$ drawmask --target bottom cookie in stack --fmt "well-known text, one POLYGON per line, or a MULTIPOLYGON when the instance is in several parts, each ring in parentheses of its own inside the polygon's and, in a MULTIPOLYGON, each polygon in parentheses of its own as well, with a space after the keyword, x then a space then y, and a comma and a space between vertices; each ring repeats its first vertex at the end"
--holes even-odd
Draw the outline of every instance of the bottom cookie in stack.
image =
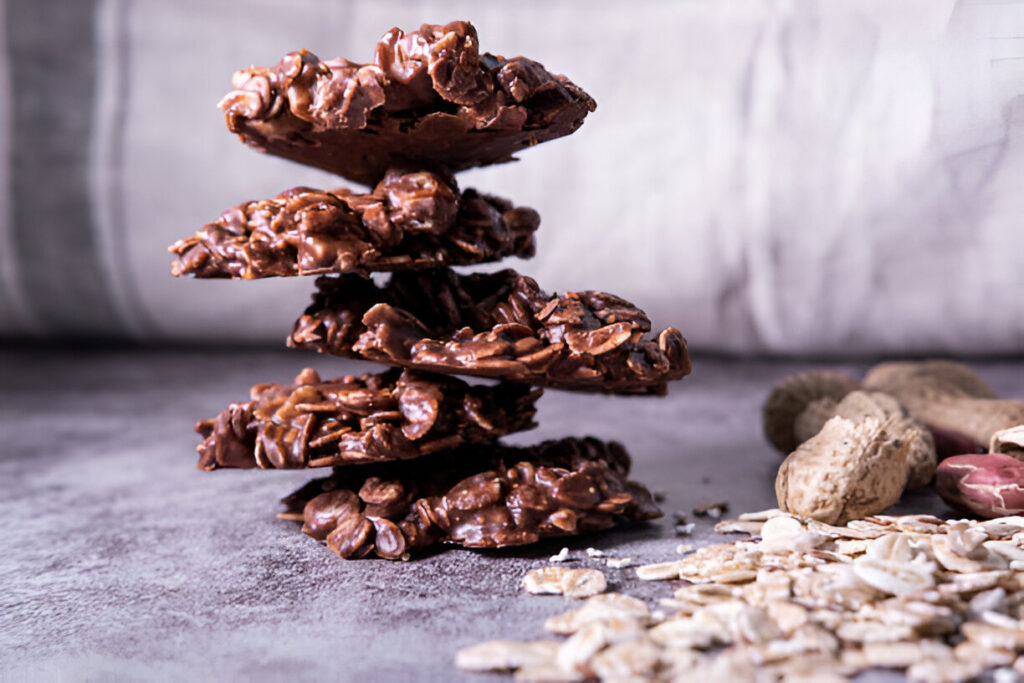
POLYGON ((399 559, 439 543, 474 548, 491 548, 525 545, 549 538, 607 529, 625 521, 653 519, 661 515, 648 489, 627 479, 631 461, 621 444, 590 438, 567 438, 520 449, 495 443, 470 444, 409 461, 336 468, 330 477, 316 479, 283 500, 287 510, 278 516, 303 522, 302 530, 345 558, 377 557, 399 559))

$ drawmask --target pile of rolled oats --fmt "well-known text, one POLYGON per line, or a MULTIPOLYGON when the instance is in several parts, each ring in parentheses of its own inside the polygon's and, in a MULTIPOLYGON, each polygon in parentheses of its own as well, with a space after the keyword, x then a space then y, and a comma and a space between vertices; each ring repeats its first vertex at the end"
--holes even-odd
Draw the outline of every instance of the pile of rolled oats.
MULTIPOLYGON (((874 516, 839 526, 802 520, 774 509, 718 523, 717 531, 749 533, 754 537, 700 548, 675 561, 637 567, 639 579, 684 581, 655 611, 642 601, 619 593, 602 593, 586 599, 578 609, 547 619, 545 631, 568 639, 529 642, 493 641, 460 650, 455 661, 459 668, 477 671, 515 671, 516 680, 636 679, 709 682, 714 680, 839 681, 869 669, 896 669, 914 681, 962 681, 989 671, 995 680, 1020 680, 1024 672, 1024 517, 1014 516, 982 521, 944 520, 928 515, 874 516)), ((602 584, 588 576, 589 587, 602 584)))

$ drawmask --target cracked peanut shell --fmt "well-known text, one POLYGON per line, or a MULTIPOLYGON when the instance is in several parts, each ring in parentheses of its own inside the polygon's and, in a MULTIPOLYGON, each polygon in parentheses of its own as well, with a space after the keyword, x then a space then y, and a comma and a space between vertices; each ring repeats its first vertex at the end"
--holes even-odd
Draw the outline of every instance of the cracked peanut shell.
POLYGON ((783 454, 790 454, 803 440, 796 435, 796 423, 798 416, 806 410, 813 402, 826 399, 838 402, 847 394, 859 388, 858 382, 844 373, 832 370, 815 370, 794 374, 786 377, 774 387, 766 399, 762 409, 762 416, 764 433, 769 442, 783 454))

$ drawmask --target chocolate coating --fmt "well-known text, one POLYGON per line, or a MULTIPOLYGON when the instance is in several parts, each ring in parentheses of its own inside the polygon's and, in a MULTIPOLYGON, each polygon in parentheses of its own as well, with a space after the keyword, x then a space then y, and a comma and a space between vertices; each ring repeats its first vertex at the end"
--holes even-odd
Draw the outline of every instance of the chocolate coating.
POLYGON ((405 463, 337 468, 331 477, 314 480, 282 501, 288 509, 280 516, 303 521, 302 531, 326 544, 343 558, 375 556, 393 559, 442 542, 481 549, 530 544, 543 538, 572 535, 611 527, 625 519, 642 520, 661 516, 649 492, 641 485, 627 480, 631 459, 619 443, 569 438, 525 448, 513 448, 495 444, 472 444, 405 463))
POLYGON ((221 102, 228 128, 256 149, 336 173, 356 182, 373 186, 389 168, 400 166, 459 169, 510 161, 517 150, 574 132, 596 105, 592 98, 565 77, 553 75, 537 62, 521 57, 510 58, 480 53, 476 30, 469 22, 455 21, 444 26, 426 25, 407 34, 395 27, 379 40, 373 63, 361 64, 342 59, 323 61, 308 51, 290 52, 274 67, 253 67, 235 73, 232 83, 234 88, 221 102))
POLYGON ((459 275, 448 268, 414 273, 395 273, 383 288, 358 274, 319 278, 313 302, 293 328, 288 345, 433 372, 475 375, 551 387, 619 393, 664 393, 667 381, 679 379, 691 370, 684 337, 672 327, 661 332, 656 339, 644 339, 652 327, 646 315, 629 302, 610 294, 588 291, 551 296, 539 289, 535 281, 510 269, 491 274, 459 275))
POLYGON ((218 220, 203 227, 194 236, 178 241, 168 249, 178 256, 171 269, 175 276, 190 274, 205 278, 253 278, 331 273, 402 270, 494 261, 507 256, 531 257, 535 250, 533 234, 539 225, 539 215, 530 208, 515 208, 508 201, 467 190, 460 194, 453 178, 429 172, 404 172, 391 169, 369 194, 354 194, 345 188, 330 192, 301 187, 285 191, 275 198, 244 203, 225 212, 218 220))
POLYGON ((315 371, 306 368, 296 379, 294 385, 262 384, 252 387, 250 401, 230 404, 218 417, 198 422, 195 430, 205 438, 198 448, 200 469, 235 468, 298 468, 410 459, 470 442, 475 442, 534 427, 535 401, 542 392, 522 385, 471 386, 457 379, 393 369, 383 373, 322 381, 315 371))

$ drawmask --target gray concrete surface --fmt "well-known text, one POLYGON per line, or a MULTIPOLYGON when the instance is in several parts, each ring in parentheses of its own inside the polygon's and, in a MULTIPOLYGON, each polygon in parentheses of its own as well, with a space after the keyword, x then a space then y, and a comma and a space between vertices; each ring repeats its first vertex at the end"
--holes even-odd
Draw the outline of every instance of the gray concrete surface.
MULTIPOLYGON (((463 676, 452 669, 454 651, 487 638, 540 638, 543 619, 567 607, 567 598, 524 596, 518 585, 523 574, 566 544, 579 555, 589 545, 642 563, 672 558, 677 544, 669 517, 646 525, 525 549, 499 552, 445 551, 413 562, 343 561, 299 531, 297 525, 276 519, 277 500, 312 476, 307 472, 245 471, 199 472, 195 467, 193 423, 246 396, 251 383, 288 380, 306 363, 328 376, 369 370, 372 366, 291 352, 88 351, 0 350, 0 681, 63 681, 193 680, 304 681, 504 680, 496 676, 463 676)), ((549 391, 539 403, 539 429, 510 439, 521 444, 559 436, 591 434, 624 441, 635 458, 634 476, 665 496, 666 513, 717 500, 728 500, 735 512, 774 506, 772 483, 780 459, 760 436, 759 405, 772 383, 810 363, 732 361, 697 357, 694 371, 663 399, 592 396, 549 391)), ((1024 395, 1024 363, 990 363, 976 366, 996 389, 1008 395, 1024 395)), ((607 570, 613 588, 653 600, 672 593, 669 583, 639 583, 629 569, 607 570)), ((904 510, 941 512, 945 507, 929 493, 900 503, 904 510)), ((709 522, 698 522, 695 539, 702 543, 718 540, 709 522)), ((859 373, 863 365, 838 366, 859 373)))

